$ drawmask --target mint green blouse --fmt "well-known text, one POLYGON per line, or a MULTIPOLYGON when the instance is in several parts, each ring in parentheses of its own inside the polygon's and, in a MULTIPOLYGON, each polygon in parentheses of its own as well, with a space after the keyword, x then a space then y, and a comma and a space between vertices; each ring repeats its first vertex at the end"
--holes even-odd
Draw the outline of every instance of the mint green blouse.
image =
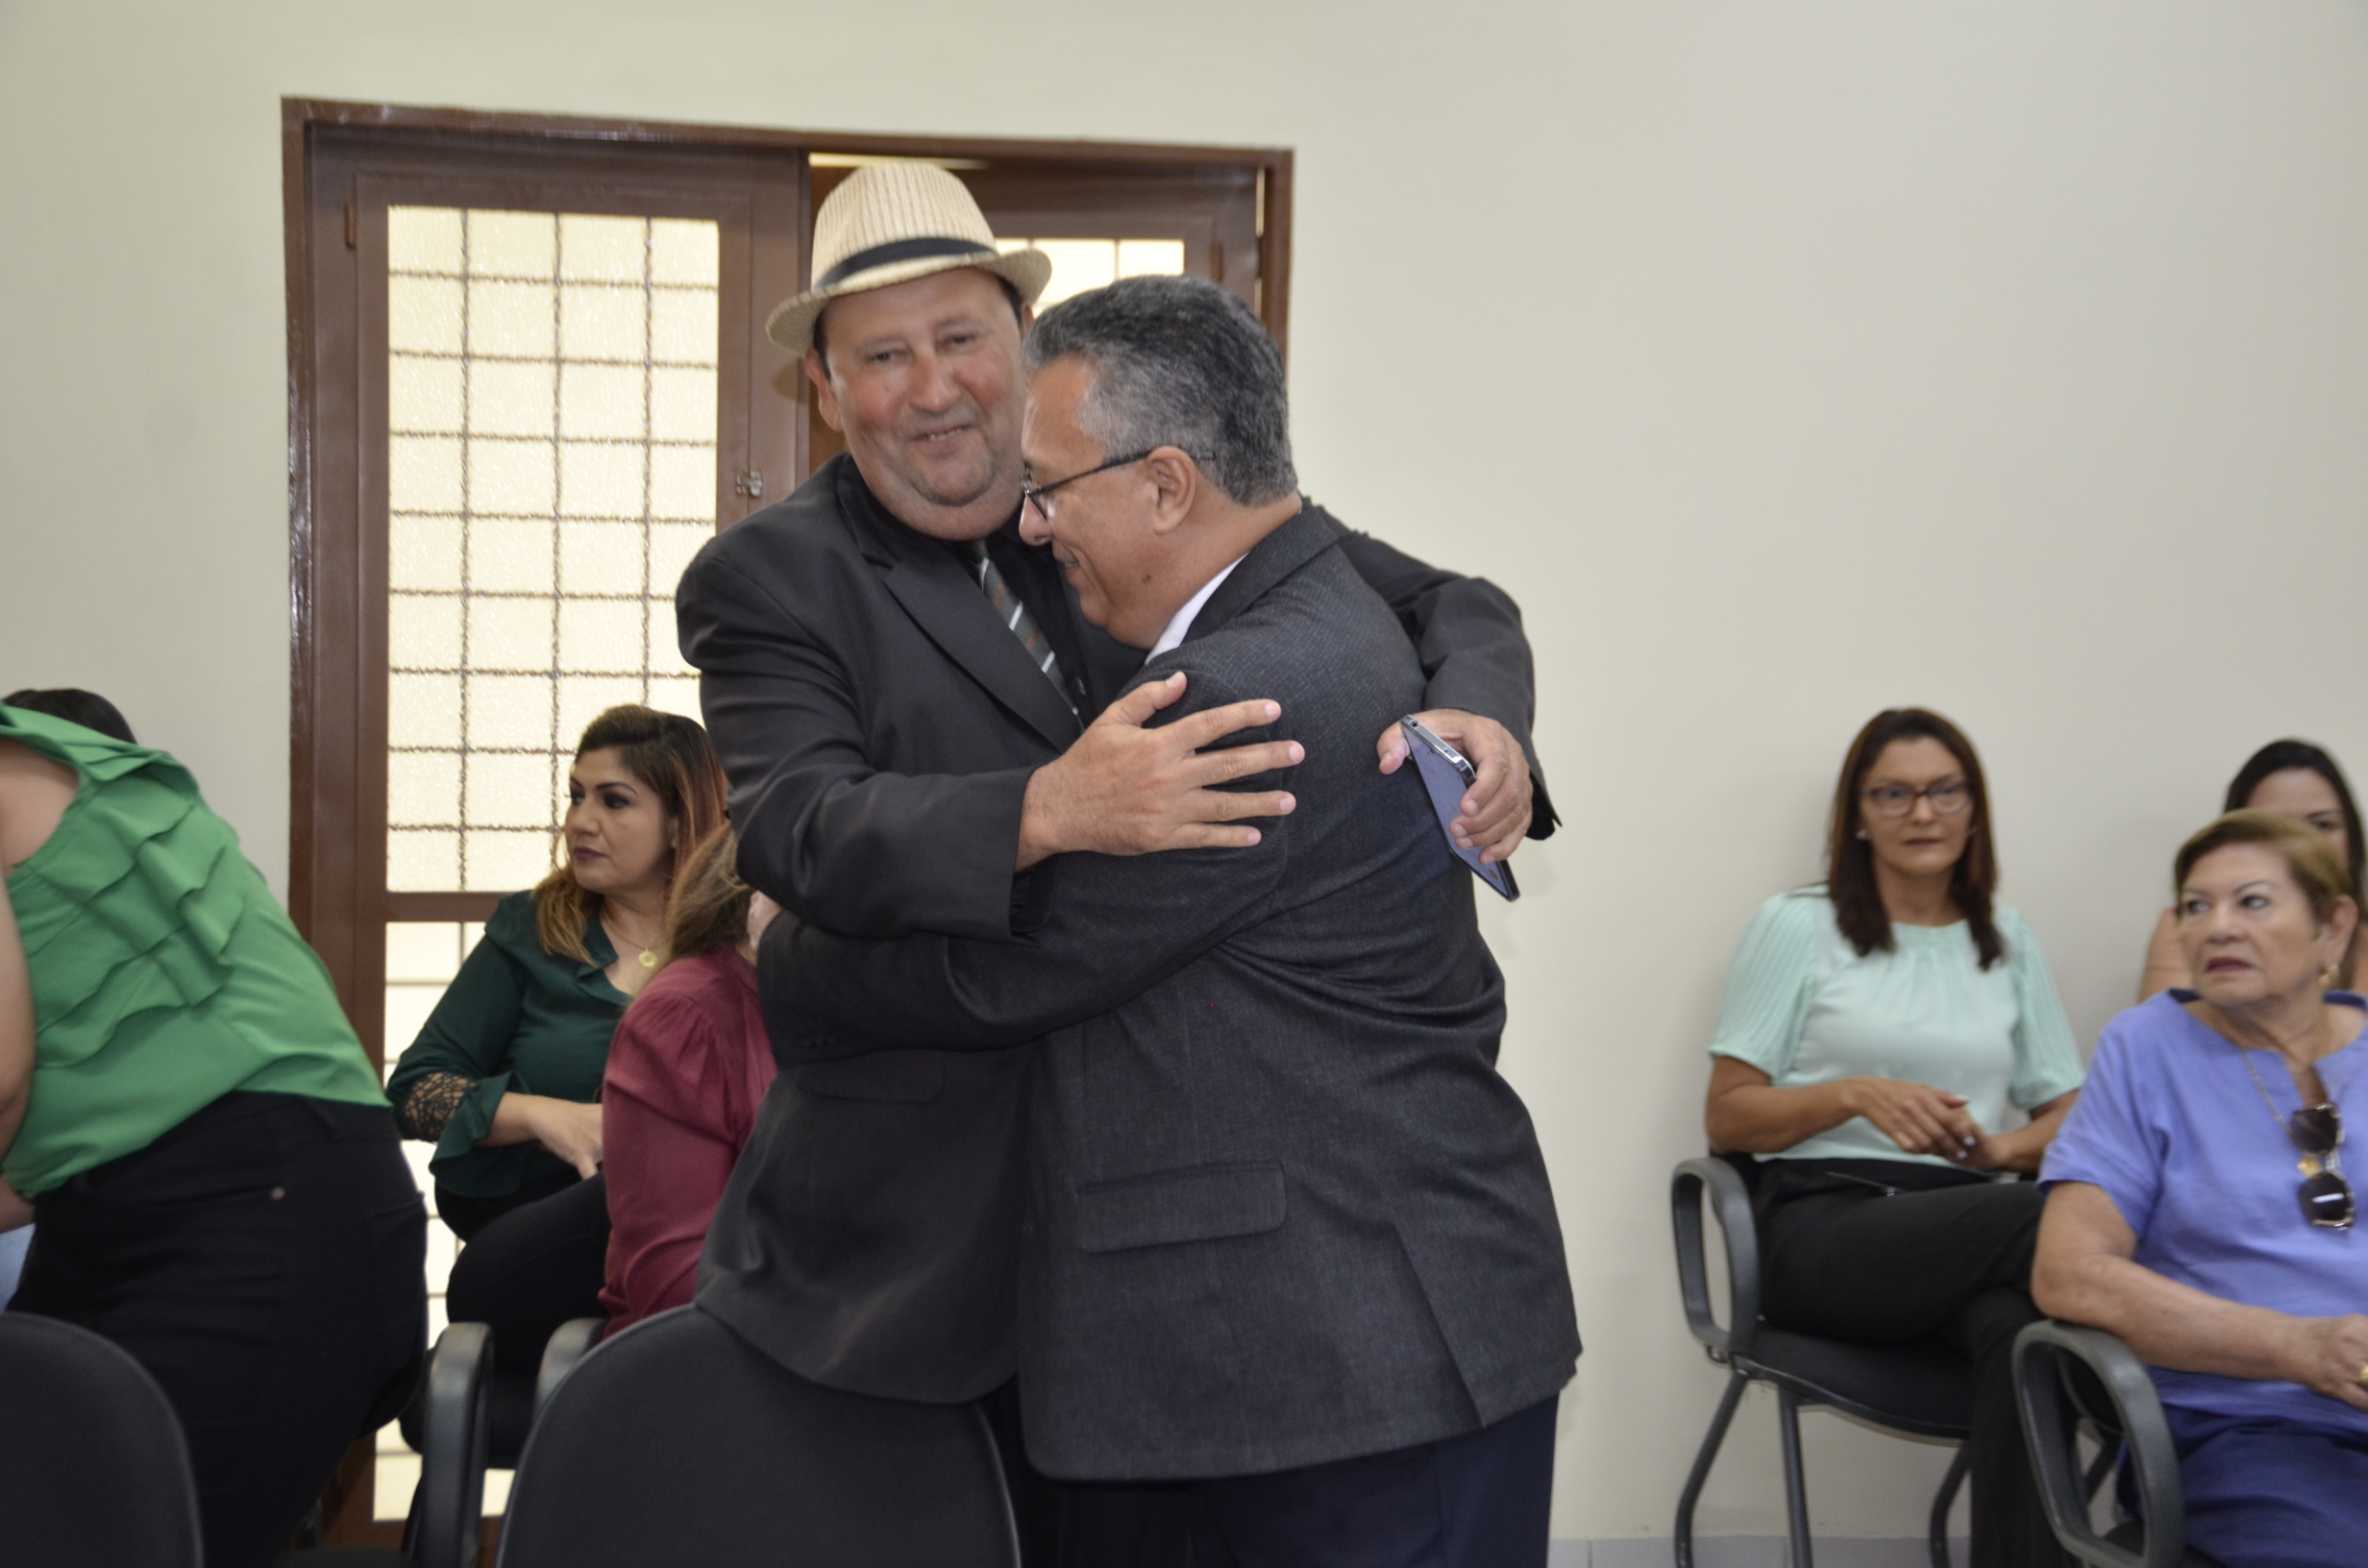
POLYGON ((386 1103, 326 970, 239 849, 235 832, 204 804, 193 777, 168 754, 121 743, 64 721, 0 705, 0 734, 76 771, 81 786, 53 835, 6 880, 29 965, 36 1016, 36 1058, 26 1117, 0 1168, 20 1194, 37 1195, 86 1170, 142 1148, 208 1104, 234 1090, 282 1093, 382 1107, 386 1103))
MULTIPOLYGON (((1758 1066, 1778 1088, 1813 1086, 1861 1074, 1911 1081, 1967 1096, 1967 1111, 1986 1131, 1998 1131, 2010 1103, 2026 1111, 2079 1088, 2084 1077, 2073 1037, 2035 936, 2019 915, 2001 905, 1994 913, 2007 956, 1985 971, 1967 923, 1932 927, 1892 924, 1893 950, 1859 955, 1840 931, 1827 892, 1821 885, 1778 895, 1763 905, 1748 924, 1731 967, 1711 1052, 1758 1066)), ((1772 1158, 1875 1159, 1950 1164, 1936 1156, 1907 1154, 1864 1118, 1857 1116, 1772 1158)))

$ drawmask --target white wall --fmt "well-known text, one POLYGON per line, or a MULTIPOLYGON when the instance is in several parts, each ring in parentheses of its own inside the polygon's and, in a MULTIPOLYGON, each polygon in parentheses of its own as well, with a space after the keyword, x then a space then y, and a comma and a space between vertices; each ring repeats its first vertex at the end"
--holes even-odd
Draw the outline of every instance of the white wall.
MULTIPOLYGON (((2127 995, 2173 845, 2257 742, 2299 731, 2368 770, 2361 512, 2368 485, 2368 15, 2356 0, 1816 0, 1111 4, 475 3, 185 5, 0 0, 0 682, 97 686, 194 768, 278 881, 285 847, 285 424, 279 102, 281 94, 835 129, 1277 143, 1299 149, 1293 357, 1303 475, 1342 516, 1426 555, 1498 578, 1524 600, 1542 671, 1540 740, 1567 825, 1517 862, 1530 896, 1490 924, 1513 986, 1506 1066, 1530 1099, 1552 1159, 1590 1350, 1565 1409, 1557 1536, 1660 1534, 1717 1383, 1677 1328, 1661 1193, 1668 1163, 1697 1148, 1700 1055, 1734 937, 1761 897, 1814 875, 1817 817, 1845 740, 1876 706, 1919 700, 1966 723, 1991 767, 2010 898, 2033 919, 2085 1041, 2127 995)), ((1810 1455, 1821 1531, 1916 1534, 1936 1455, 1818 1419, 1810 1455)), ((1709 1531, 1780 1531, 1767 1414, 1752 1409, 1704 1507, 1709 1531)))

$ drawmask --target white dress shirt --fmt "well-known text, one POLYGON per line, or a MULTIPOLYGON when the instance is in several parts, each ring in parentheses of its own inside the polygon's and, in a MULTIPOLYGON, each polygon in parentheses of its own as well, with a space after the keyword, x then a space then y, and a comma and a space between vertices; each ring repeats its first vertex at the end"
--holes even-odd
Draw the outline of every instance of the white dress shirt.
POLYGON ((1207 582, 1174 614, 1147 656, 1147 662, 1180 645, 1198 612, 1245 557, 1237 556, 1207 582))

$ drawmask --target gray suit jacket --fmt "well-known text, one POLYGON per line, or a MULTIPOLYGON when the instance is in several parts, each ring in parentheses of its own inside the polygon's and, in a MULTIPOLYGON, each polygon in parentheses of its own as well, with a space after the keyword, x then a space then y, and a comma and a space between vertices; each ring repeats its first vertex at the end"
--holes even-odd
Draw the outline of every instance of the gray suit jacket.
POLYGON ((1041 917, 1005 941, 929 935, 868 942, 785 919, 766 939, 766 984, 784 998, 776 1043, 784 1060, 816 1065, 932 1042, 997 1053, 1046 1036, 1030 1100, 1028 1231, 1021 1252, 1021 1375, 1031 1456, 1048 1474, 1083 1479, 1174 1478, 1263 1472, 1391 1449, 1465 1433, 1553 1395, 1569 1378, 1578 1347, 1563 1248, 1542 1160, 1524 1107, 1492 1066, 1503 1019, 1502 980, 1476 929, 1473 878, 1449 852, 1413 769, 1384 779, 1372 770, 1371 737, 1422 699, 1422 671, 1391 613, 1344 560, 1331 521, 1310 508, 1254 548, 1200 613, 1183 646, 1146 667, 1147 679, 1181 667, 1193 676, 1178 712, 1265 694, 1280 700, 1283 718, 1259 737, 1299 738, 1309 756, 1287 781, 1300 804, 1249 851, 1058 857, 1041 917))

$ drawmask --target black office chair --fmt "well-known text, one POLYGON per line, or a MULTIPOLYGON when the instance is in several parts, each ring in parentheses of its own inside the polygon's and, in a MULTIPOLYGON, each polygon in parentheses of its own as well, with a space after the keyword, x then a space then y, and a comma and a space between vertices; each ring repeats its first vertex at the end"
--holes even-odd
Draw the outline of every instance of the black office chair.
POLYGON ((841 1393, 798 1379, 694 1305, 658 1314, 601 1343, 561 1381, 535 1422, 510 1494, 499 1553, 501 1568, 637 1568, 694 1562, 724 1568, 759 1564, 795 1568, 867 1568, 885 1563, 958 1563, 967 1568, 1016 1568, 1019 1550, 999 1459, 984 1418, 975 1407, 905 1404, 841 1393))
POLYGON ((2017 1336, 2012 1352, 2014 1383, 2019 1412, 2051 1527, 2065 1550, 2094 1568, 2219 1568, 2213 1560, 2185 1547, 2183 1503, 2177 1455, 2153 1381, 2128 1345, 2108 1332, 2049 1321, 2028 1325, 2017 1336), (2092 1526, 2087 1500, 2117 1454, 2126 1452, 2139 1496, 2142 1521, 2126 1522, 2101 1536, 2092 1526), (2083 1475, 2074 1437, 2076 1422, 2089 1425, 2103 1444, 2097 1466, 2083 1475))
POLYGON ((1800 1409, 1826 1406, 1889 1431, 1961 1445, 1931 1507, 1928 1546, 1935 1568, 1949 1568, 1947 1515, 1966 1474, 1968 1457, 1962 1445, 1971 1431, 1971 1363, 1938 1346, 1869 1346, 1818 1338, 1775 1328, 1760 1321, 1760 1264, 1751 1198, 1742 1175, 1728 1160, 1709 1156, 1681 1162, 1672 1173, 1671 1201, 1681 1292, 1689 1327, 1713 1361, 1729 1368, 1730 1379, 1678 1503, 1673 1538, 1678 1568, 1693 1568, 1693 1510, 1743 1393, 1755 1380, 1776 1388, 1787 1493, 1790 1568, 1813 1568, 1813 1555, 1798 1422, 1800 1409), (1707 1190, 1722 1232, 1729 1285, 1727 1327, 1720 1328, 1711 1307, 1701 1199, 1707 1190))
POLYGON ((476 1568, 481 1554, 485 1476, 489 1467, 512 1468, 534 1416, 558 1383, 599 1337, 605 1320, 595 1317, 569 1321, 551 1335, 534 1380, 506 1379, 496 1368, 492 1333, 485 1324, 454 1322, 438 1337, 420 1393, 403 1414, 405 1437, 423 1458, 406 1533, 406 1550, 420 1568, 476 1568), (494 1425, 497 1395, 512 1407, 513 1433, 505 1435, 494 1425), (511 1452, 498 1455, 491 1445, 506 1436, 511 1452))
POLYGON ((450 1324, 436 1339, 418 1404, 420 1435, 413 1445, 422 1456, 421 1472, 407 1531, 406 1544, 420 1568, 475 1568, 481 1554, 492 1354, 491 1335, 482 1324, 450 1324))
POLYGON ((193 1481, 178 1418, 156 1382, 127 1352, 93 1333, 61 1321, 18 1312, 0 1315, 0 1526, 13 1568, 82 1568, 100 1562, 126 1568, 200 1568, 199 1528, 193 1481))
MULTIPOLYGON (((155 1378, 131 1356, 107 1338, 76 1325, 29 1313, 0 1313, 0 1553, 12 1568, 201 1568, 202 1549, 195 1485, 180 1420, 155 1378)), ((281 1560, 290 1568, 404 1568, 414 1560, 402 1552, 369 1547, 287 1553, 281 1560)))
MULTIPOLYGON (((551 1368, 550 1346, 570 1333, 577 1336, 558 1369, 563 1371, 597 1336, 605 1320, 587 1316, 560 1325, 530 1319, 499 1325, 498 1354, 488 1375, 486 1398, 487 1463, 495 1469, 515 1469, 538 1407, 537 1391, 551 1368)), ((592 1283, 597 1286, 605 1245, 605 1175, 596 1175, 537 1203, 552 1206, 545 1210, 542 1230, 587 1238, 597 1227, 603 1239, 591 1246, 588 1259, 571 1250, 559 1267, 587 1266, 592 1283)), ((463 1313, 453 1321, 468 1321, 468 1281, 479 1263, 464 1247, 452 1278, 460 1287, 448 1294, 447 1304, 463 1313)), ((424 1452, 423 1404, 417 1397, 402 1411, 397 1425, 405 1440, 415 1452, 424 1452)), ((497 1255, 503 1250, 498 1245, 479 1258, 497 1255)), ((497 1227, 512 1217, 505 1215, 491 1223, 497 1227)))

